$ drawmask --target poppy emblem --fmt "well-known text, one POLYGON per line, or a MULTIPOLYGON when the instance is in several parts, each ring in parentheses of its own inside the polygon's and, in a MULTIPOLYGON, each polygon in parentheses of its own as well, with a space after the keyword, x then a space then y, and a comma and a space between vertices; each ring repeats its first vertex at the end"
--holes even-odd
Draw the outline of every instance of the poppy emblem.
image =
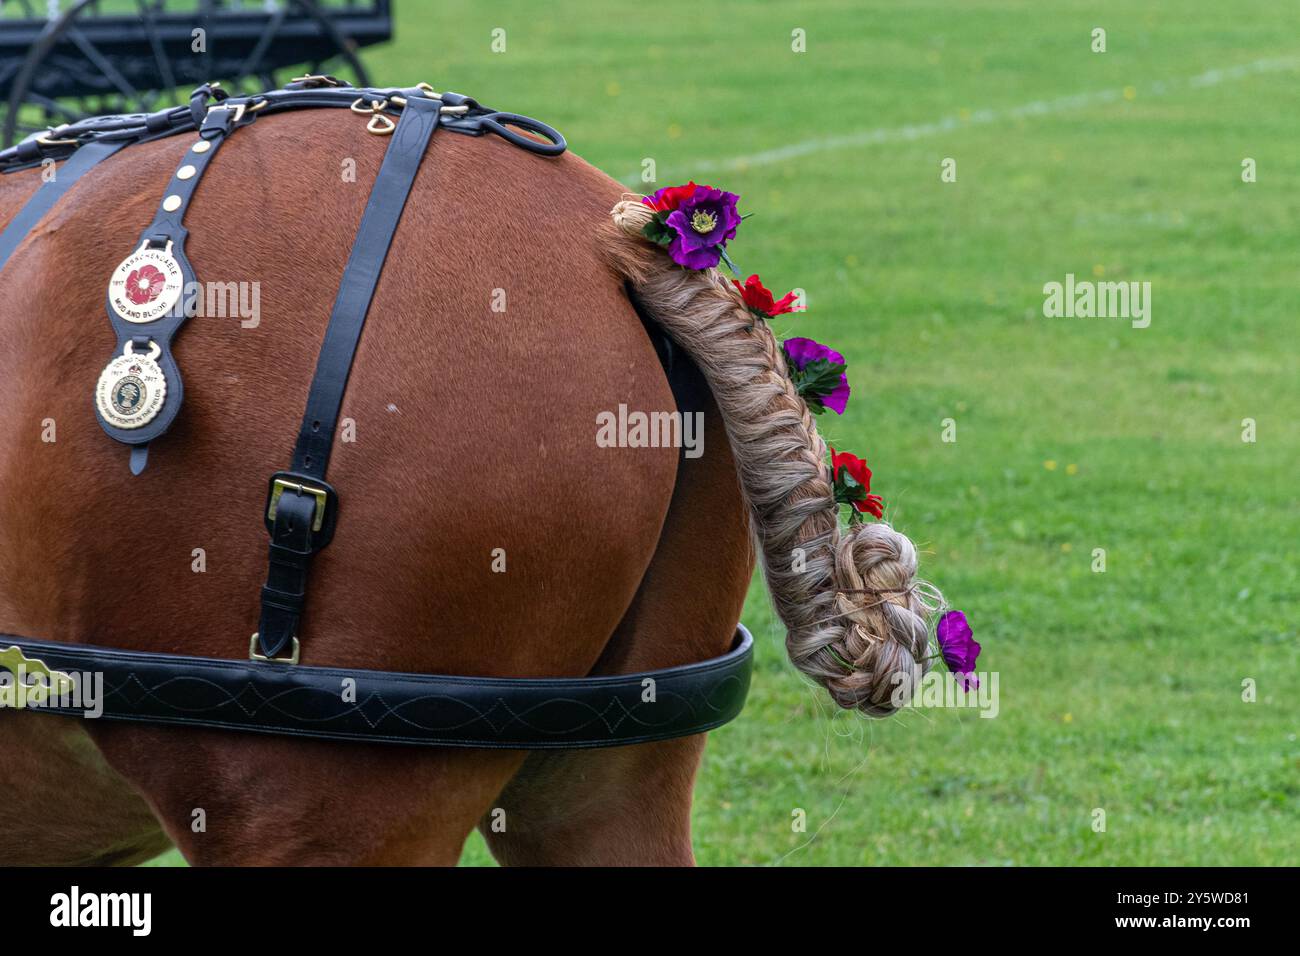
POLYGON ((166 277, 161 270, 152 265, 146 264, 137 269, 130 272, 127 278, 125 290, 126 297, 134 304, 141 305, 149 303, 158 298, 166 284, 166 277))
POLYGON ((179 262, 168 248, 153 248, 145 244, 119 264, 110 279, 108 293, 109 306, 116 316, 129 323, 145 323, 155 321, 171 313, 181 298, 185 279, 179 262))

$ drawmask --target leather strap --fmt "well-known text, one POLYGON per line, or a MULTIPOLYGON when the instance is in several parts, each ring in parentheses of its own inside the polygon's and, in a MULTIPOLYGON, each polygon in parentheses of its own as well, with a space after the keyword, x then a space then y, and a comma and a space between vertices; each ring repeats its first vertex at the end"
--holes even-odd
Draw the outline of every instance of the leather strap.
POLYGON ((321 348, 293 458, 292 470, 300 474, 323 478, 327 468, 339 412, 355 352, 373 295, 399 220, 428 144, 438 125, 440 100, 414 99, 407 103, 381 165, 341 280, 321 348))
MULTIPOLYGON (((195 288, 196 276, 184 250, 188 233, 183 224, 189 205, 204 174, 222 144, 233 130, 238 107, 232 101, 211 107, 204 118, 196 140, 186 151, 164 191, 154 218, 135 246, 167 250, 180 267, 185 291, 195 288)), ((121 354, 128 341, 132 342, 138 351, 146 351, 150 342, 159 347, 160 353, 156 359, 166 379, 166 397, 155 418, 140 428, 126 429, 113 426, 96 407, 97 418, 105 432, 115 440, 133 446, 142 446, 167 431, 179 412, 184 398, 183 380, 171 350, 172 340, 189 317, 185 293, 180 298, 168 313, 150 322, 129 322, 114 310, 110 296, 106 296, 106 311, 117 338, 112 358, 121 354)), ((132 470, 137 473, 144 467, 142 456, 132 458, 132 470)))
POLYGON ((3 269, 14 252, 28 234, 53 207, 57 202, 83 175, 126 145, 125 141, 98 141, 79 149, 61 167, 57 168, 53 179, 41 185, 0 234, 0 269, 3 269))
MULTIPOLYGON (((154 113, 91 117, 58 127, 43 141, 32 138, 0 151, 0 174, 38 165, 46 158, 62 159, 88 144, 108 140, 119 142, 145 142, 199 128, 209 97, 224 99, 225 92, 205 84, 194 91, 189 104, 167 108, 154 113)), ((464 95, 451 92, 433 94, 444 104, 440 125, 449 130, 474 136, 497 134, 520 148, 544 155, 557 155, 566 149, 564 137, 549 125, 528 117, 495 111, 464 95), (510 132, 512 126, 544 137, 546 143, 510 132)), ((431 98, 423 87, 400 88, 306 87, 290 84, 287 88, 260 93, 247 100, 260 116, 291 110, 322 107, 349 108, 360 99, 362 103, 384 102, 384 112, 394 117, 402 111, 404 103, 431 98)))
POLYGON ((421 96, 408 99, 392 137, 364 212, 340 285, 326 330, 289 471, 273 476, 267 511, 270 542, 268 580, 262 591, 262 605, 257 634, 261 653, 269 659, 281 655, 294 641, 303 606, 311 557, 328 543, 337 510, 337 494, 324 482, 344 393, 365 320, 393 237, 428 144, 439 124, 441 100, 421 96))
MULTIPOLYGON (((744 705, 752 672, 752 636, 740 625, 731 651, 711 660, 637 674, 567 678, 474 678, 299 665, 294 666, 64 644, 0 635, 0 650, 12 645, 54 671, 72 675, 84 688, 92 674, 103 675, 102 719, 248 731, 313 738, 451 747, 534 749, 573 749, 628 745, 703 733, 733 719, 744 705), (340 692, 351 685, 354 696, 340 692)), ((81 697, 28 705, 31 710, 86 717, 96 702, 81 697)))

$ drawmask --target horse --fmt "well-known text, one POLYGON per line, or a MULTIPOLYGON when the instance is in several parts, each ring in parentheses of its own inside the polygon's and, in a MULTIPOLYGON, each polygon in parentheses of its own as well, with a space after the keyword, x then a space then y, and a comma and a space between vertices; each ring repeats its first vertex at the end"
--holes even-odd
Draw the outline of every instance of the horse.
MULTIPOLYGON (((348 383, 330 480, 348 495, 332 546, 316 558, 304 627, 314 663, 438 674, 535 677, 633 673, 715 657, 729 648, 755 566, 761 565, 795 665, 844 706, 877 716, 894 710, 892 679, 924 673, 933 605, 910 541, 883 521, 840 528, 823 441, 790 378, 776 338, 716 273, 683 271, 639 235, 649 211, 617 183, 572 153, 544 161, 499 139, 440 135, 428 147, 387 258, 348 383), (703 376, 703 454, 689 458, 672 447, 599 447, 595 423, 611 409, 673 410, 675 399, 642 318, 664 330, 703 376)), ((256 319, 201 315, 188 323, 173 347, 186 378, 186 406, 169 432, 152 443, 149 468, 136 476, 93 418, 91 391, 114 338, 103 316, 104 283, 145 225, 186 144, 174 136, 130 146, 77 182, 29 235, 0 274, 0 381, 0 631, 74 643, 228 658, 255 623, 267 533, 257 520, 269 474, 287 460, 335 289, 383 154, 383 142, 345 109, 289 112, 240 130, 205 175, 187 217, 189 257, 200 277, 257 284, 261 305, 256 319)), ((174 845, 191 865, 454 865, 475 827, 504 865, 692 865, 690 804, 706 735, 599 750, 539 751, 397 747, 97 721, 73 721, 0 711, 0 864, 136 864, 174 845)), ((38 187, 42 169, 0 176, 0 228, 38 187)))

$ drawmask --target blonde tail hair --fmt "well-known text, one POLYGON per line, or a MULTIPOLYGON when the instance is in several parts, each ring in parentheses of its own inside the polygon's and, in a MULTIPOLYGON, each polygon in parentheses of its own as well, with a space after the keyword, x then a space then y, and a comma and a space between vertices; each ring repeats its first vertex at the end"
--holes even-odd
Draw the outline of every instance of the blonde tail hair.
POLYGON ((786 647, 794 667, 827 689, 838 705, 883 717, 911 698, 913 687, 930 666, 930 621, 943 603, 938 590, 917 578, 917 552, 912 542, 884 521, 840 528, 825 446, 807 406, 790 380, 780 345, 765 321, 755 320, 733 288, 714 269, 698 272, 683 269, 641 235, 653 212, 637 198, 620 201, 611 212, 612 226, 602 238, 617 271, 628 280, 647 312, 693 359, 707 380, 725 423, 765 577, 776 611, 787 629, 786 647))

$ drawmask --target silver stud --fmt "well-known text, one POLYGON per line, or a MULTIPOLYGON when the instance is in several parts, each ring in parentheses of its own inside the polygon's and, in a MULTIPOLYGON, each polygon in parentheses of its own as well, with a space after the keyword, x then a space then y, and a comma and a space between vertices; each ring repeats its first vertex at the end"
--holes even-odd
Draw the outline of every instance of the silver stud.
POLYGON ((173 194, 166 197, 163 203, 163 209, 168 212, 173 212, 180 208, 182 204, 182 199, 179 195, 173 194))
POLYGON ((211 147, 211 143, 206 140, 200 140, 192 146, 192 151, 198 153, 203 153, 208 151, 211 147))
POLYGON ((187 180, 193 177, 196 172, 196 167, 192 165, 184 165, 176 172, 176 177, 181 180, 187 180))

